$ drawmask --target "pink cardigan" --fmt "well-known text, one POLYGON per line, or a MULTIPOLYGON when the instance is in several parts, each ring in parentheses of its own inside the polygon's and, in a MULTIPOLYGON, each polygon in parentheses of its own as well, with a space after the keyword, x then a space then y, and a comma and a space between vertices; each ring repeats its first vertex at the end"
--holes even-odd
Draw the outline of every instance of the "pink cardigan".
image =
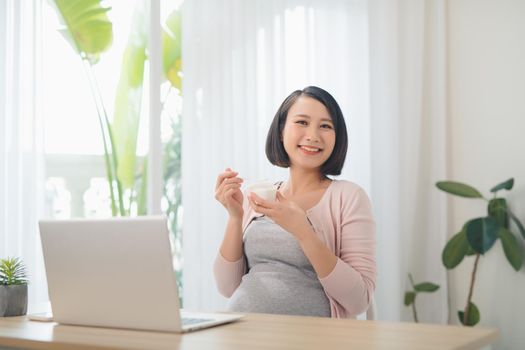
MULTIPOLYGON (((335 318, 353 318, 367 310, 375 288, 376 267, 375 258, 375 225, 372 214, 370 202, 364 190, 352 182, 341 180, 334 180, 327 189, 318 204, 307 211, 307 215, 319 237, 339 259, 333 269, 327 276, 319 279, 329 300, 331 307, 331 315, 335 318)), ((242 277, 246 272, 246 263, 244 257, 234 262, 229 262, 219 253, 215 259, 214 268, 214 274, 219 292, 226 297, 230 297, 240 284, 242 277)), ((248 201, 245 197, 244 203, 245 207, 242 227, 243 233, 254 217, 259 216, 247 205, 248 201)))

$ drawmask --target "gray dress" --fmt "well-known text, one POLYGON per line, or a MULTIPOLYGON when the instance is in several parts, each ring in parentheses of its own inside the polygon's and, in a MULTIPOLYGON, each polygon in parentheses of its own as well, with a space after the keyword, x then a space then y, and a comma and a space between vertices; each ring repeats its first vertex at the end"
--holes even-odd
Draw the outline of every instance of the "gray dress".
POLYGON ((249 224, 245 232, 244 249, 248 271, 243 277, 241 283, 229 300, 228 307, 230 311, 295 315, 318 316, 331 317, 329 301, 310 262, 304 254, 298 242, 295 237, 268 218, 264 216, 255 219, 249 224))

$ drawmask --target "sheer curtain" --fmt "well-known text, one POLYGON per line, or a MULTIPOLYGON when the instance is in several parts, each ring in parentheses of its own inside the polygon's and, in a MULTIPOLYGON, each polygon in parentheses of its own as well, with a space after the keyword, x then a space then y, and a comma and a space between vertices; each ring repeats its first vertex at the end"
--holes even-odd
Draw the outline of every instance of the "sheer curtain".
POLYGON ((411 271, 416 282, 431 281, 442 286, 437 293, 419 296, 417 302, 418 313, 421 321, 446 322, 448 313, 446 271, 441 262, 441 252, 445 244, 448 230, 447 223, 446 198, 434 187, 436 181, 446 178, 446 39, 445 0, 371 0, 369 8, 370 28, 370 85, 372 165, 372 200, 377 222, 377 253, 379 276, 375 294, 381 319, 397 320, 401 319, 412 320, 411 311, 402 304, 404 291, 410 287, 407 274, 411 271))
POLYGON ((287 171, 271 166, 265 156, 264 147, 267 130, 280 103, 292 91, 310 85, 318 85, 331 92, 340 103, 348 123, 351 142, 348 161, 341 178, 356 180, 368 190, 370 171, 368 131, 368 120, 361 117, 368 114, 367 70, 368 66, 366 1, 215 1, 197 0, 184 3, 183 16, 184 96, 182 162, 184 221, 183 227, 185 259, 184 286, 184 304, 187 309, 219 309, 224 307, 226 301, 216 292, 211 267, 221 241, 226 220, 226 212, 214 199, 214 187, 217 174, 227 167, 233 167, 246 179, 285 179, 287 171))
POLYGON ((0 2, 0 181, 0 257, 16 256, 22 258, 27 267, 30 282, 29 287, 29 311, 42 308, 47 300, 47 293, 37 225, 38 218, 42 216, 44 201, 43 192, 43 152, 42 125, 39 113, 39 95, 37 90, 40 74, 38 51, 41 0, 8 0, 0 2))
MULTIPOLYGON (((408 271, 418 279, 431 279, 446 289, 445 271, 440 266, 440 245, 446 232, 443 202, 432 189, 432 182, 444 175, 444 111, 442 45, 442 3, 437 2, 361 0, 299 1, 217 1, 195 0, 184 3, 183 43, 184 69, 184 96, 182 162, 184 217, 184 305, 190 309, 222 309, 226 301, 216 292, 211 267, 221 241, 226 220, 225 210, 213 199, 216 175, 226 167, 232 167, 247 179, 281 179, 286 177, 286 170, 271 167, 263 153, 266 133, 277 107, 291 91, 315 84, 331 92, 341 105, 349 129, 350 149, 341 178, 358 182, 371 195, 378 225, 378 286, 376 297, 380 319, 399 319, 409 317, 402 304, 408 271)), ((431 302, 443 313, 447 305, 431 302)))

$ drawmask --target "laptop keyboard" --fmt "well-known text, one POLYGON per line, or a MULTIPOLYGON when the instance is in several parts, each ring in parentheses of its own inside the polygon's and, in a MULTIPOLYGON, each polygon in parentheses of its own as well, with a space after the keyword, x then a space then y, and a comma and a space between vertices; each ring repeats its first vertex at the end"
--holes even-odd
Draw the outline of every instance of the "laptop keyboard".
POLYGON ((182 317, 181 321, 183 326, 193 325, 193 324, 206 322, 211 321, 213 321, 213 319, 194 318, 186 317, 182 317))

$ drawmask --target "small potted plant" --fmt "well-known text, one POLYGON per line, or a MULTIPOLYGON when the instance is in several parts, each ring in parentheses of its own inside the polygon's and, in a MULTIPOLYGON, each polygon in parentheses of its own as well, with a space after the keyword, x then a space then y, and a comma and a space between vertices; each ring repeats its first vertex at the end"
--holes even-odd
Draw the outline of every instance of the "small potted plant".
POLYGON ((8 258, 4 259, 0 259, 0 317, 11 316, 18 316, 25 315, 27 311, 28 295, 27 283, 28 283, 25 265, 23 263, 20 258, 8 258))

